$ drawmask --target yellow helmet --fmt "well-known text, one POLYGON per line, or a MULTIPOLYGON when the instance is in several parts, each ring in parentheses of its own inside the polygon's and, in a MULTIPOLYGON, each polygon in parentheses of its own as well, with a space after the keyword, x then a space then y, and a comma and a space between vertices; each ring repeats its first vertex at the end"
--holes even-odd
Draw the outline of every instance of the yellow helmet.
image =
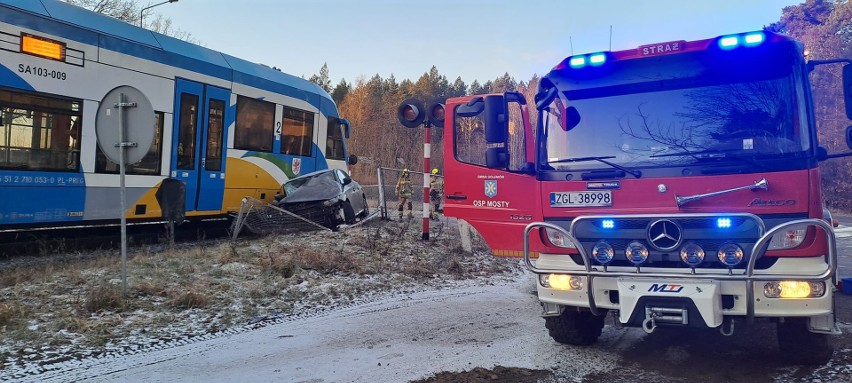
POLYGON ((409 171, 407 168, 404 168, 402 171, 402 173, 403 175, 407 175, 409 171))
POLYGON ((440 172, 439 171, 437 168, 433 168, 431 172, 431 174, 436 175, 440 172))

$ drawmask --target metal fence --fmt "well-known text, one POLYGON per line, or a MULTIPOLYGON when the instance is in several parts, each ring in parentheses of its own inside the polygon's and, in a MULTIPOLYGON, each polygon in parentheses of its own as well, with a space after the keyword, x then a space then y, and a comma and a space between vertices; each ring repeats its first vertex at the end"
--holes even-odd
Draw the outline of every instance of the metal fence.
MULTIPOLYGON (((361 186, 364 188, 369 201, 375 201, 375 205, 371 204, 373 206, 378 206, 380 216, 384 219, 396 219, 398 216, 398 211, 400 199, 396 192, 396 185, 402 173, 403 169, 378 167, 377 174, 378 185, 361 186)), ((423 218, 423 201, 424 183, 423 179, 424 173, 422 172, 409 169, 412 187, 412 195, 410 199, 412 205, 414 218, 423 218)), ((408 213, 408 207, 404 206, 404 218, 408 213)))

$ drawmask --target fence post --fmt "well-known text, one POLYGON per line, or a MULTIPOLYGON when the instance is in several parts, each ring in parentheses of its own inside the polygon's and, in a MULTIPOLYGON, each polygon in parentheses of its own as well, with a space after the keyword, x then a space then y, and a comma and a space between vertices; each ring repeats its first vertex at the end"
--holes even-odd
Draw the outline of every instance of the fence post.
POLYGON ((387 209, 385 201, 384 192, 383 171, 383 167, 377 167, 377 178, 378 188, 379 208, 382 219, 388 219, 387 209))

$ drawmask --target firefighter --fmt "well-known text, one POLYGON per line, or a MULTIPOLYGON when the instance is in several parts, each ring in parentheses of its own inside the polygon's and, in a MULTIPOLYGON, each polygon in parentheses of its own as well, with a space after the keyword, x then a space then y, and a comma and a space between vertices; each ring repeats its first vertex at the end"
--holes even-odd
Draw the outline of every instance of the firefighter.
POLYGON ((431 172, 430 187, 430 201, 431 203, 430 218, 434 220, 438 218, 437 213, 442 211, 441 206, 442 197, 444 190, 444 186, 443 177, 440 176, 438 168, 433 168, 431 172))
POLYGON ((408 210, 408 217, 413 218, 413 205, 411 199, 413 191, 413 188, 408 168, 404 169, 396 185, 395 194, 399 197, 398 216, 401 220, 403 216, 403 208, 405 204, 407 204, 408 210))

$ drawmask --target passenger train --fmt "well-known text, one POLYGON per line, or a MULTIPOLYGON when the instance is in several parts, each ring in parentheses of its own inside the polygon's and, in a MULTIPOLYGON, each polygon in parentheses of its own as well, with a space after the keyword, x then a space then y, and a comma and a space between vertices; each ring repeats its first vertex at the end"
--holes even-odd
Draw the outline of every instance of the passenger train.
POLYGON ((340 117, 330 94, 311 82, 271 68, 169 37, 57 0, 0 0, 0 211, 0 232, 48 227, 116 222, 120 217, 119 166, 104 154, 99 145, 95 127, 99 105, 109 91, 125 85, 139 90, 152 104, 155 116, 153 145, 140 162, 126 166, 127 211, 122 212, 129 221, 158 221, 164 215, 156 194, 166 179, 178 180, 185 185, 185 215, 188 219, 226 216, 239 210, 243 197, 251 197, 271 202, 285 181, 298 175, 328 168, 346 169, 355 158, 346 152, 349 123, 340 117))

